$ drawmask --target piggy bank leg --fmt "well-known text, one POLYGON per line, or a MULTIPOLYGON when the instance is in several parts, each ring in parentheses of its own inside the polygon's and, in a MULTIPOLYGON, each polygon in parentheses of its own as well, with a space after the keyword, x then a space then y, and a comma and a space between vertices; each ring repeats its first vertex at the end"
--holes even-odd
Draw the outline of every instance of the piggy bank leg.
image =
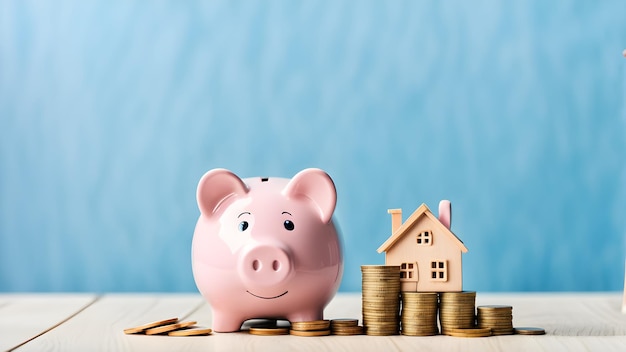
POLYGON ((217 311, 213 311, 213 316, 212 329, 217 332, 235 332, 239 331, 245 319, 235 316, 231 313, 224 313, 217 311))
POLYGON ((322 320, 323 318, 323 308, 321 309, 314 309, 295 312, 285 317, 291 322, 309 321, 322 320))

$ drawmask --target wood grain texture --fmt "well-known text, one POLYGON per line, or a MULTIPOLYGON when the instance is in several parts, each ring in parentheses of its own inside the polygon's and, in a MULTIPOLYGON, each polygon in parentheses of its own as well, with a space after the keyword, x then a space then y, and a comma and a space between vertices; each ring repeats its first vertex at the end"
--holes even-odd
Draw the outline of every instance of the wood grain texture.
POLYGON ((90 294, 3 294, 0 298, 0 351, 9 350, 18 346, 57 326, 96 300, 96 295, 90 294))
MULTIPOLYGON (((60 325, 23 345, 16 351, 75 351, 94 350, 137 351, 141 350, 160 351, 295 351, 405 351, 409 350, 432 351, 531 351, 585 351, 589 350, 622 351, 626 345, 626 315, 621 313, 621 293, 555 293, 485 294, 477 293, 477 305, 504 304, 513 306, 513 321, 515 326, 535 326, 545 328, 547 336, 503 336, 483 338, 457 338, 445 336, 419 337, 397 336, 380 337, 368 336, 338 336, 316 337, 280 336, 253 336, 244 331, 236 333, 215 333, 209 336, 183 337, 125 335, 122 329, 151 321, 175 316, 185 320, 196 320, 200 326, 211 327, 211 311, 209 306, 198 294, 167 294, 105 295, 83 310, 60 325)), ((339 293, 325 310, 325 319, 344 318, 361 318, 361 294, 339 293)), ((5 296, 0 295, 0 313, 4 308, 5 296)), ((9 326, 3 336, 11 335, 14 328, 9 326)), ((42 299, 54 300, 46 295, 42 295, 42 299)))
POLYGON ((18 351, 125 351, 161 350, 163 346, 159 343, 169 338, 161 336, 127 335, 123 333, 124 328, 136 326, 153 321, 174 317, 184 318, 205 302, 200 295, 194 294, 111 294, 102 296, 93 304, 63 324, 19 348, 18 351))

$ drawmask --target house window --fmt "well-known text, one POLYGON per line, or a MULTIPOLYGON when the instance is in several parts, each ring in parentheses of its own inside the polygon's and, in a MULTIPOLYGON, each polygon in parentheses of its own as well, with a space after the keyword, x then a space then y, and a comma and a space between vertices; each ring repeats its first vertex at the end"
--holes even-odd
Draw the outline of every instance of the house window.
POLYGON ((432 244, 432 232, 428 230, 424 231, 417 234, 417 245, 422 245, 427 246, 432 244))
POLYGON ((400 266, 400 278, 403 279, 413 279, 414 277, 414 273, 415 263, 402 263, 400 266))
POLYGON ((447 262, 445 261, 431 261, 431 281, 447 281, 447 262))

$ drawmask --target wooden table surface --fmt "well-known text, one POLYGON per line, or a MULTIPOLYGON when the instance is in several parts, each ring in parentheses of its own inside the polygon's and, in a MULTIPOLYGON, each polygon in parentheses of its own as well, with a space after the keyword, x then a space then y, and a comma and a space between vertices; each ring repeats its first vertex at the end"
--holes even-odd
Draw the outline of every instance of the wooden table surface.
MULTIPOLYGON (((406 351, 410 350, 431 351, 504 351, 626 351, 626 314, 621 313, 622 294, 616 293, 479 293, 477 295, 477 305, 500 304, 513 305, 514 326, 532 326, 544 328, 548 334, 541 336, 524 336, 520 335, 479 338, 458 338, 446 336, 419 337, 399 336, 337 336, 315 337, 280 336, 253 336, 244 331, 236 333, 215 333, 209 336, 195 337, 182 337, 125 335, 122 329, 172 317, 198 321, 198 325, 211 327, 211 313, 209 305, 197 294, 0 294, 0 350, 35 351, 239 351, 247 350, 260 351, 319 351, 323 350, 342 351, 406 351)), ((339 293, 325 310, 325 318, 361 318, 361 294, 339 293)))

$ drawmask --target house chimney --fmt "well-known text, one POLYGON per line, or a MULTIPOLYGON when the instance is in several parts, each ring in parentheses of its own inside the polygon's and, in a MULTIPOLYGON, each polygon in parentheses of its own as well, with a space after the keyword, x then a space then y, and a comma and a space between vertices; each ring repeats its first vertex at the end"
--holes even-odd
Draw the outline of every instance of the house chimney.
POLYGON ((400 209, 388 209, 388 213, 391 214, 392 235, 402 224, 402 210, 400 209))
POLYGON ((448 200, 441 200, 439 204, 439 216, 438 218, 441 223, 449 229, 450 229, 451 225, 451 202, 448 200))

